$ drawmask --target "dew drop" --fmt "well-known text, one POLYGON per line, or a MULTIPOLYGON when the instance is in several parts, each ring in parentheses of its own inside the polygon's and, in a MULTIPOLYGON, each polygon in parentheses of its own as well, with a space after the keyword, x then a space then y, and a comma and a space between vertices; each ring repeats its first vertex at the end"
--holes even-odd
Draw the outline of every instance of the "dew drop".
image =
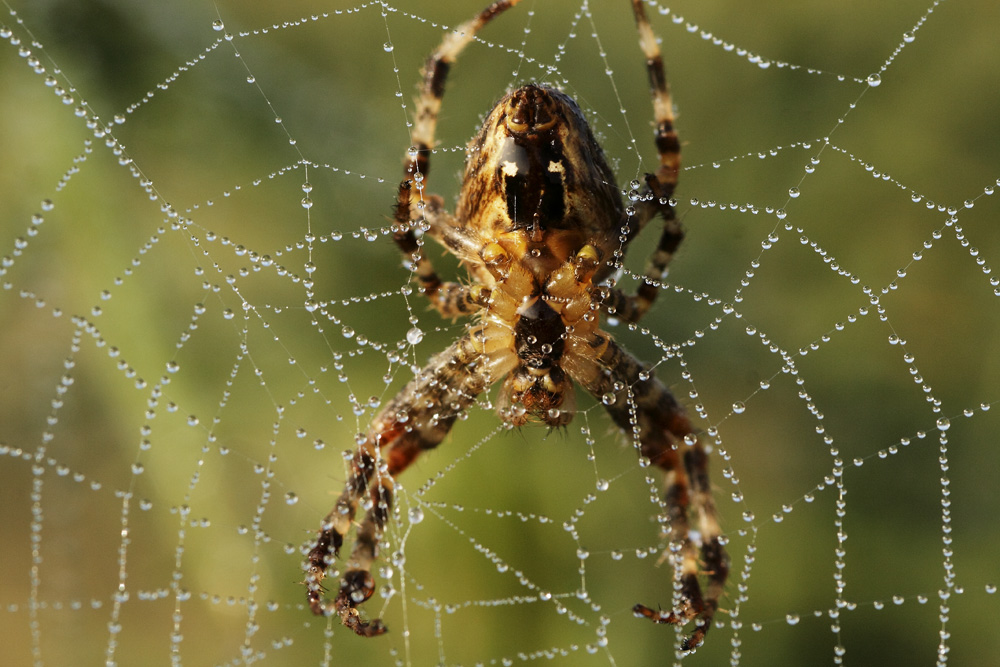
POLYGON ((218 19, 212 22, 212 29, 215 31, 220 32, 225 29, 224 22, 218 19))
POLYGON ((289 492, 285 494, 285 500, 286 504, 291 505, 295 505, 298 501, 298 496, 293 492, 289 492))
POLYGON ((408 512, 408 517, 411 524, 416 524, 421 522, 424 518, 424 513, 421 507, 411 507, 408 512))
POLYGON ((877 87, 880 85, 881 81, 880 75, 877 73, 871 73, 867 78, 867 82, 870 87, 877 87))
POLYGON ((797 198, 800 196, 800 192, 799 188, 795 187, 793 187, 788 190, 788 193, 789 197, 793 198, 797 198))
POLYGON ((406 336, 407 341, 412 345, 416 345, 420 343, 424 337, 424 333, 419 327, 414 327, 407 331, 406 336))
POLYGON ((741 401, 733 402, 732 409, 735 414, 741 414, 745 412, 746 408, 745 404, 741 401))
POLYGON ((389 53, 393 51, 394 49, 394 45, 390 42, 388 41, 383 44, 383 48, 385 52, 389 53))

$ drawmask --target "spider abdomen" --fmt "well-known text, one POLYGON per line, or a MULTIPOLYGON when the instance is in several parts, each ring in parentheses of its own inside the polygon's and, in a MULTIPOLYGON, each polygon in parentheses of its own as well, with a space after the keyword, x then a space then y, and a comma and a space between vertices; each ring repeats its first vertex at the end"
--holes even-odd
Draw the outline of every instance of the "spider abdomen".
POLYGON ((515 259, 542 265, 529 267, 539 281, 588 243, 596 247, 606 257, 617 246, 624 210, 614 175, 579 106, 566 94, 546 84, 527 84, 508 93, 493 107, 476 137, 468 145, 462 191, 455 217, 465 233, 504 245, 515 259), (524 251, 517 253, 512 244, 505 243, 504 238, 517 239, 524 251))

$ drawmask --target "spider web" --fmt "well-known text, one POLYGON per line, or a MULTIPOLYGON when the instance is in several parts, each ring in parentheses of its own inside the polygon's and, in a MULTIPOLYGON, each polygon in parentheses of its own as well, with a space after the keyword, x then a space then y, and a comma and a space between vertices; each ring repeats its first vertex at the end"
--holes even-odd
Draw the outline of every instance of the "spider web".
MULTIPOLYGON (((344 484, 344 453, 376 412, 428 358, 461 334, 464 324, 443 321, 419 299, 387 235, 419 67, 441 36, 484 4, 293 2, 274 6, 6 0, 0 35, 0 143, 3 147, 0 289, 0 545, 0 638, 8 664, 513 664, 637 665, 679 662, 677 632, 632 618, 632 604, 671 605, 670 567, 660 564, 658 474, 640 466, 634 450, 589 398, 565 433, 503 428, 485 397, 456 425, 450 438, 405 473, 367 614, 384 618, 390 634, 368 641, 307 612, 301 554, 344 484)), ((1000 652, 997 636, 997 403, 1000 399, 1000 281, 990 269, 1000 253, 997 213, 1000 10, 992 3, 923 2, 816 5, 681 3, 650 8, 679 108, 684 164, 677 207, 688 234, 653 312, 638 326, 609 329, 684 400, 712 451, 711 470, 733 567, 715 629, 685 664, 969 664, 1000 652)), ((465 144, 482 115, 508 86, 532 79, 560 85, 581 103, 625 186, 655 165, 646 77, 627 2, 524 2, 486 27, 453 69, 438 131, 429 188, 453 203, 465 144)), ((635 241, 621 285, 633 287, 654 232, 635 241)))

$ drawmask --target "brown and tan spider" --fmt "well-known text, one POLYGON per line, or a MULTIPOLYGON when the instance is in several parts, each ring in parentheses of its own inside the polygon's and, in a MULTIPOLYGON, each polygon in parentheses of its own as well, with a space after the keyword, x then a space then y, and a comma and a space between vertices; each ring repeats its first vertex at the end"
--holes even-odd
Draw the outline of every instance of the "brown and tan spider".
POLYGON ((387 630, 381 620, 362 621, 358 608, 376 589, 371 571, 391 509, 395 476, 443 440, 458 417, 494 382, 503 381, 496 404, 500 418, 516 426, 538 421, 551 427, 564 426, 574 417, 574 381, 604 403, 613 421, 636 441, 642 455, 664 471, 669 559, 680 573, 674 609, 661 612, 636 604, 634 614, 661 623, 697 625, 680 646, 686 651, 699 645, 711 625, 729 568, 710 488, 706 455, 684 411, 667 388, 599 327, 602 312, 633 323, 648 311, 683 234, 670 202, 678 177, 680 150, 662 58, 641 0, 631 1, 653 94, 658 169, 645 177, 640 199, 627 209, 613 175, 578 105, 565 94, 544 84, 527 84, 502 97, 468 147, 460 199, 454 216, 445 210, 441 197, 425 192, 430 157, 446 77, 457 56, 483 26, 520 0, 498 0, 444 38, 425 64, 413 131, 395 211, 395 239, 425 294, 443 317, 471 316, 476 319, 461 338, 431 360, 372 421, 365 440, 354 453, 345 487, 312 544, 304 565, 310 610, 319 615, 334 615, 360 636, 376 636, 387 630), (657 214, 663 221, 663 232, 638 291, 632 296, 606 284, 638 232, 657 214), (457 256, 471 275, 472 285, 442 281, 422 250, 418 230, 457 256), (354 522, 359 503, 367 507, 334 600, 324 600, 323 580, 354 522), (699 568, 704 567, 705 591, 699 582, 699 568))

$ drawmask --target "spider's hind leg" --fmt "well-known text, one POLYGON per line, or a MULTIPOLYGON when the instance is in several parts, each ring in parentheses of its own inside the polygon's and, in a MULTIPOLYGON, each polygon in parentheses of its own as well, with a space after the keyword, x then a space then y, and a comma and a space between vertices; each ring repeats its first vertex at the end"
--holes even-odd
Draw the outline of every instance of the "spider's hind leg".
POLYGON ((688 482, 686 503, 681 505, 677 496, 682 490, 675 482, 671 484, 672 470, 666 472, 667 486, 665 499, 670 510, 670 545, 679 545, 680 562, 681 590, 680 610, 667 612, 657 611, 638 603, 632 608, 637 617, 645 617, 657 623, 682 624, 693 618, 697 627, 681 644, 681 649, 686 651, 697 647, 702 643, 717 610, 729 570, 729 559, 722 542, 721 530, 709 484, 707 469, 708 457, 701 444, 690 434, 684 439, 693 443, 683 445, 683 463, 688 482), (689 535, 677 535, 680 530, 688 530, 688 518, 674 515, 684 513, 680 506, 689 507, 696 521, 700 535, 700 555, 703 562, 706 586, 704 591, 698 581, 699 567, 694 546, 689 535))
POLYGON ((368 637, 383 634, 387 630, 381 620, 363 622, 357 607, 374 594, 375 580, 371 573, 393 505, 395 477, 413 463, 420 454, 437 446, 445 437, 458 417, 491 382, 488 371, 474 340, 479 330, 474 329, 434 358, 385 407, 373 420, 365 438, 353 453, 345 487, 308 551, 303 567, 309 607, 317 615, 338 616, 343 624, 359 635, 368 637), (323 581, 353 524, 359 505, 366 507, 366 513, 358 526, 354 545, 340 576, 339 590, 333 600, 325 600, 323 581))
POLYGON ((369 622, 362 621, 357 606, 372 596, 375 585, 370 570, 377 553, 378 543, 392 504, 392 481, 377 474, 376 469, 380 457, 375 444, 377 438, 368 437, 356 450, 351 460, 351 473, 345 488, 333 509, 324 521, 319 534, 308 553, 304 566, 306 573, 307 599, 311 610, 317 615, 338 616, 343 624, 359 635, 369 637, 382 634, 387 630, 379 618, 369 622), (338 555, 359 503, 367 495, 372 496, 372 507, 358 531, 355 545, 349 560, 350 569, 342 574, 338 594, 332 601, 324 600, 324 588, 322 584, 327 569, 338 555))
POLYGON ((682 641, 681 648, 688 651, 701 644, 717 610, 729 569, 729 560, 724 548, 707 470, 707 456, 682 408, 668 389, 637 360, 603 332, 596 331, 589 340, 575 341, 564 362, 574 379, 604 404, 614 422, 633 437, 641 454, 664 472, 665 536, 669 543, 667 557, 677 572, 679 587, 670 610, 660 612, 638 603, 632 610, 638 615, 660 623, 683 625, 693 620, 697 627, 682 641), (692 521, 700 534, 700 548, 692 537, 692 521), (699 573, 705 574, 706 585, 704 590, 699 580, 699 573))
POLYGON ((411 261, 413 271, 424 293, 445 318, 467 315, 481 308, 488 299, 488 292, 485 296, 458 283, 441 281, 413 229, 426 225, 429 233, 461 258, 465 255, 477 256, 479 248, 470 246, 470 240, 455 223, 453 218, 443 208, 440 198, 426 191, 431 151, 435 143, 435 132, 449 70, 465 47, 474 40, 477 32, 502 12, 516 4, 521 0, 497 0, 446 35, 428 59, 423 69, 423 79, 417 101, 410 148, 404 161, 404 178, 400 185, 395 214, 396 229, 393 238, 403 255, 411 261))
POLYGON ((673 103, 660 49, 643 6, 644 0, 631 0, 642 50, 645 57, 654 111, 654 142, 658 157, 658 166, 655 172, 647 174, 637 193, 633 214, 622 220, 621 227, 628 230, 621 249, 623 253, 650 220, 658 216, 663 220, 663 227, 657 247, 649 258, 646 268, 635 294, 626 294, 617 289, 612 290, 602 306, 607 312, 627 322, 636 322, 644 316, 655 300, 673 257, 684 238, 684 233, 671 202, 678 180, 681 163, 680 141, 676 130, 673 103))

